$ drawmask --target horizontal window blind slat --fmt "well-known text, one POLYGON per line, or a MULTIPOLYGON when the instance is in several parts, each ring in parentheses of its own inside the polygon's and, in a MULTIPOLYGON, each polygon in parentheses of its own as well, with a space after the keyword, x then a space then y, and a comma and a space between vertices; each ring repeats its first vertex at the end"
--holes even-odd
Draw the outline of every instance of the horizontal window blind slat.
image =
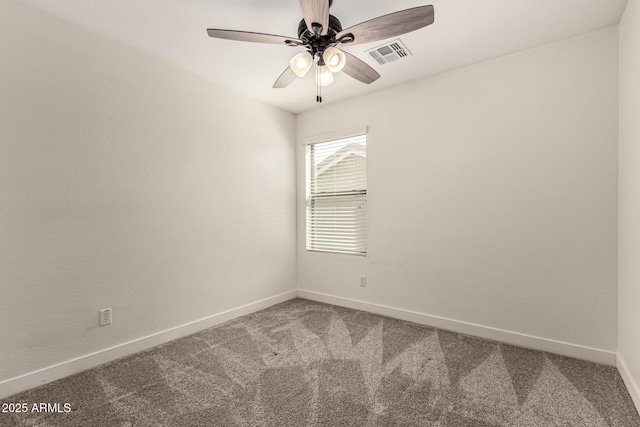
POLYGON ((329 215, 313 214, 308 216, 309 223, 314 225, 321 226, 325 223, 330 224, 335 223, 339 225, 351 225, 361 223, 365 219, 365 215, 344 215, 340 216, 334 215, 329 215))
POLYGON ((358 236, 348 235, 313 235, 313 233, 310 237, 311 240, 318 241, 340 241, 348 243, 349 242, 357 242, 355 241, 364 242, 364 236, 358 239, 358 236))
POLYGON ((327 249, 344 251, 363 252, 367 249, 358 245, 347 245, 341 244, 334 242, 326 242, 322 243, 308 245, 308 249, 327 249))
POLYGON ((365 233, 361 233, 356 230, 355 232, 347 227, 341 229, 337 228, 335 229, 314 227, 312 231, 309 234, 312 236, 334 236, 332 235, 339 236, 357 236, 365 233))
POLYGON ((362 242, 356 243, 358 244, 344 241, 331 241, 327 240, 321 241, 317 241, 311 240, 311 246, 315 247, 324 246, 329 246, 337 248, 352 248, 358 250, 361 246, 362 242))

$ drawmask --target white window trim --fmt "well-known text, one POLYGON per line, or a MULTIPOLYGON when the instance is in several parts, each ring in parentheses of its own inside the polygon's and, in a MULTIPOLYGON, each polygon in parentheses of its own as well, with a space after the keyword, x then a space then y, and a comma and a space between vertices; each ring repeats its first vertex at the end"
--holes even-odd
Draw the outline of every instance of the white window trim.
MULTIPOLYGON (((365 125, 357 127, 325 133, 318 135, 303 137, 303 144, 305 147, 314 144, 361 136, 368 136, 368 127, 365 125)), ((357 256, 366 258, 368 250, 362 253, 355 253, 335 251, 312 249, 307 248, 307 227, 305 226, 305 247, 307 252, 328 254, 357 256)), ((306 211, 305 213, 305 224, 308 220, 306 211)), ((305 170, 307 167, 307 160, 305 155, 305 170)), ((305 175, 305 189, 307 184, 305 175)), ((368 228, 365 223, 365 230, 368 228)))
POLYGON ((368 127, 366 125, 357 127, 343 130, 340 130, 313 136, 305 137, 303 141, 303 145, 311 145, 317 143, 325 142, 352 137, 363 135, 367 135, 368 127))

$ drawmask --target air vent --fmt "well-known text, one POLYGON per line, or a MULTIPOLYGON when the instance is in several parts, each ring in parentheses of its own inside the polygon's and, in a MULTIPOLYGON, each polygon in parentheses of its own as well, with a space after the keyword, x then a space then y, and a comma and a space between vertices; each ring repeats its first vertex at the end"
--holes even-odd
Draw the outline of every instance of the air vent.
POLYGON ((366 52, 370 54, 379 64, 383 65, 388 63, 393 62, 406 57, 411 56, 411 53, 401 41, 399 38, 395 40, 382 46, 379 46, 366 52))

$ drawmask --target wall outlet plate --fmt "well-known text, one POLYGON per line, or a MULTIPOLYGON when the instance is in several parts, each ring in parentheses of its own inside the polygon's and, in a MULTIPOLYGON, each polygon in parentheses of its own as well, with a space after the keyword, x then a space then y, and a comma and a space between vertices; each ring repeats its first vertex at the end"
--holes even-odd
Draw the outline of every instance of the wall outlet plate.
POLYGON ((99 322, 100 326, 103 326, 108 325, 112 323, 112 310, 111 308, 107 308, 99 311, 99 322))

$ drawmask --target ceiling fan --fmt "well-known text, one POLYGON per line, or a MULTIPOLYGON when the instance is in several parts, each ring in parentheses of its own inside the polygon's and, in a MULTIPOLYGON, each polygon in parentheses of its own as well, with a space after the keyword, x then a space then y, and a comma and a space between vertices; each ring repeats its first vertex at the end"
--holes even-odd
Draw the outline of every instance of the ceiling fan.
POLYGON ((220 29, 207 29, 209 37, 240 41, 283 45, 294 47, 304 47, 306 51, 296 54, 290 61, 290 65, 279 77, 274 84, 273 88, 284 88, 298 78, 306 75, 312 66, 316 64, 316 80, 318 89, 317 102, 322 102, 320 88, 333 83, 333 73, 343 71, 348 75, 368 85, 381 76, 377 71, 363 61, 337 47, 341 45, 352 45, 377 41, 407 33, 434 23, 434 9, 432 5, 416 7, 381 16, 358 24, 343 30, 341 22, 328 12, 334 0, 299 0, 303 17, 298 26, 298 38, 259 33, 220 29))

